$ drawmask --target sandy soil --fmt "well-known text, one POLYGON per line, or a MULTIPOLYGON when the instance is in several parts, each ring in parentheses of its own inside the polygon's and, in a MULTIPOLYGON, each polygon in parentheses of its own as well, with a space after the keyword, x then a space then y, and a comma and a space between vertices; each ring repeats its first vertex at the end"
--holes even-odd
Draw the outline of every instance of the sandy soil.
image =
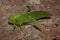
MULTIPOLYGON (((60 0, 0 0, 0 40, 60 40, 60 0), (22 10, 22 6, 24 5, 29 5, 31 8, 31 10, 46 10, 50 12, 52 14, 51 19, 47 19, 39 20, 39 23, 41 23, 42 27, 44 30, 44 32, 41 32, 35 29, 33 26, 29 25, 22 26, 25 30, 25 32, 22 32, 17 26, 15 30, 13 30, 13 26, 8 24, 8 21, 7 23, 9 15, 13 14, 18 13, 22 10)), ((26 12, 26 9, 25 10, 26 12)))

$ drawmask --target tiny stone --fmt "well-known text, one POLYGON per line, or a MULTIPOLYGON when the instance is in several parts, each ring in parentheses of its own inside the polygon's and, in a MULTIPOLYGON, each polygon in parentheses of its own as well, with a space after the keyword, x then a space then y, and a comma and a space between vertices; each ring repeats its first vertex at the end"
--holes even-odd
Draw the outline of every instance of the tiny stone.
POLYGON ((46 7, 49 9, 51 7, 46 7))
POLYGON ((47 31, 46 32, 50 30, 51 29, 46 29, 43 31, 47 31))
POLYGON ((44 6, 44 4, 41 4, 41 6, 44 6))

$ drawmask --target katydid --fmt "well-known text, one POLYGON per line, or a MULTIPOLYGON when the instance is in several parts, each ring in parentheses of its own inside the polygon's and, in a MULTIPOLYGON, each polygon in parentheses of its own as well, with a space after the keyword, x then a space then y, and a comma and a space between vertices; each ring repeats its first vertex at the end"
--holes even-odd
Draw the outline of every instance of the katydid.
MULTIPOLYGON (((24 12, 26 13, 22 12, 24 13, 10 15, 8 19, 8 22, 14 25, 19 25, 21 29, 22 24, 28 22, 29 22, 33 19, 32 18, 35 20, 46 17, 50 17, 51 15, 49 12, 45 11, 31 11, 29 12, 24 12)), ((33 22, 35 22, 34 20, 33 22)))

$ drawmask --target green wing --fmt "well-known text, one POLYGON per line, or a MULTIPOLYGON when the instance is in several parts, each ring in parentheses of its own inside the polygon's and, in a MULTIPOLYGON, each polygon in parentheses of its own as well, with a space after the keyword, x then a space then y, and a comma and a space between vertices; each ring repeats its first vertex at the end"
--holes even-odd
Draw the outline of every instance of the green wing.
POLYGON ((32 12, 27 12, 23 14, 20 14, 20 16, 16 18, 17 25, 18 24, 23 24, 23 23, 31 21, 31 18, 28 16, 30 16, 35 19, 39 19, 44 17, 48 17, 52 15, 51 14, 45 11, 30 11, 32 12))
POLYGON ((48 17, 52 15, 48 12, 46 11, 31 11, 30 13, 29 11, 29 16, 33 17, 35 19, 43 18, 44 17, 48 17))

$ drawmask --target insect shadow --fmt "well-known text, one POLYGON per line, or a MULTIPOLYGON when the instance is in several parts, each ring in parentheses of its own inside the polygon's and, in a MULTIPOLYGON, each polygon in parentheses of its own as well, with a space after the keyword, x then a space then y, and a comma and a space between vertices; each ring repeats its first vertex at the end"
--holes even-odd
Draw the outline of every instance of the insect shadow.
POLYGON ((9 25, 15 25, 12 23, 8 22, 9 25))
POLYGON ((51 19, 51 17, 45 17, 41 18, 36 20, 48 19, 51 19))

